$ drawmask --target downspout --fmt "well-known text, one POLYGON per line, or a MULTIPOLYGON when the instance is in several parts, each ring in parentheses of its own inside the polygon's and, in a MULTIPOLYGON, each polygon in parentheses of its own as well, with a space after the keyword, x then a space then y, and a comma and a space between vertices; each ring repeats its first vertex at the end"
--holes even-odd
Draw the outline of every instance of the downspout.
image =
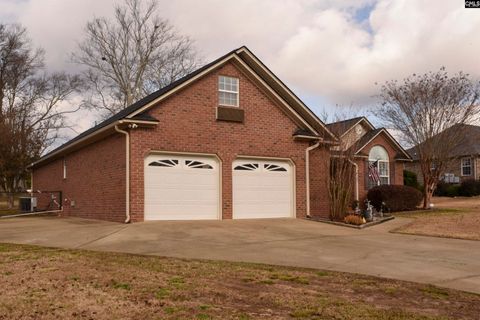
POLYGON ((355 170, 355 200, 358 201, 359 201, 359 186, 358 169, 358 164, 353 161, 349 159, 348 161, 354 166, 355 170))
POLYGON ((312 216, 310 214, 310 169, 309 152, 314 149, 320 146, 320 141, 319 141, 313 145, 308 147, 306 150, 306 156, 305 160, 306 164, 306 216, 308 217, 312 216))
POLYGON ((126 138, 126 216, 125 223, 129 223, 130 221, 130 182, 129 175, 130 169, 129 171, 130 163, 130 150, 129 135, 128 131, 122 130, 118 128, 118 125, 115 125, 115 130, 120 133, 124 134, 126 138))

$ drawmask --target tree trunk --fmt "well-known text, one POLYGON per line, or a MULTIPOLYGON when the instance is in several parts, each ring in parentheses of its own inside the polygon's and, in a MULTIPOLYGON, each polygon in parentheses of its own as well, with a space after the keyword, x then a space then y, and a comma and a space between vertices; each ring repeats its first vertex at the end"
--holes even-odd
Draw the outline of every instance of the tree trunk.
POLYGON ((9 193, 7 199, 8 197, 8 209, 13 209, 14 207, 14 195, 13 193, 9 193))
POLYGON ((425 183, 424 190, 424 194, 423 209, 429 209, 430 207, 431 201, 433 194, 433 190, 426 184, 425 183))

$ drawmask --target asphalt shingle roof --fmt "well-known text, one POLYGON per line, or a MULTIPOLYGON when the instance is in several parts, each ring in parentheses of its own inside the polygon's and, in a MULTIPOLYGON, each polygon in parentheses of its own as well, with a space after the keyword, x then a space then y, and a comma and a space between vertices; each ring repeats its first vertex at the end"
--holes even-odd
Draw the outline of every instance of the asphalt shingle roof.
POLYGON ((351 147, 356 148, 355 153, 356 153, 362 149, 365 145, 379 133, 383 130, 385 129, 383 128, 379 128, 377 129, 371 130, 369 131, 360 138, 360 139, 351 147))
MULTIPOLYGON (((129 115, 171 90, 201 73, 205 70, 216 64, 241 48, 233 50, 213 61, 185 76, 141 99, 95 126, 81 133, 77 136, 41 157, 37 162, 38 162, 52 154, 89 135, 117 121, 125 118, 129 115)), ((155 121, 155 119, 146 114, 139 114, 133 118, 140 120, 151 120, 155 121)))
MULTIPOLYGON (((457 125, 453 126, 441 133, 437 135, 434 139, 442 139, 442 135, 445 131, 448 135, 448 131, 453 130, 462 130, 461 142, 454 146, 451 153, 451 157, 455 157, 473 155, 480 155, 480 126, 470 125, 464 124, 462 125, 457 125)), ((416 153, 416 147, 412 147, 406 151, 412 156, 413 160, 418 160, 419 157, 416 153)))
POLYGON ((330 123, 326 125, 329 130, 333 133, 340 137, 341 136, 353 126, 360 121, 364 117, 358 117, 354 118, 341 121, 330 123))

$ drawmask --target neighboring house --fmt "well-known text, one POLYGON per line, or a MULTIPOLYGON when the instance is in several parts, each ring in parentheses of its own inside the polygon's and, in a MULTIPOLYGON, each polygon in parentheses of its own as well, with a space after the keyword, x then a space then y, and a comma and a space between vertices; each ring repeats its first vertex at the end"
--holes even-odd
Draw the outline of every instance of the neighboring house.
MULTIPOLYGON (((148 96, 47 154, 32 165, 33 190, 62 190, 63 215, 118 221, 221 219, 303 217, 308 215, 328 217, 329 205, 325 181, 329 172, 328 163, 330 146, 339 142, 336 137, 301 100, 297 97, 254 55, 244 46, 221 57, 166 87, 148 96)), ((381 141, 388 153, 389 160, 388 167, 401 162, 395 158, 398 147, 386 132, 379 132, 365 141, 367 147, 360 150, 368 153, 369 148, 381 141)), ((389 183, 401 183, 401 168, 389 170, 389 183)))
POLYGON ((335 155, 353 157, 357 168, 357 174, 354 183, 354 190, 355 198, 360 201, 364 201, 369 189, 377 185, 392 184, 403 185, 403 174, 404 164, 411 161, 410 156, 392 136, 383 128, 376 128, 364 117, 359 117, 328 124, 327 127, 330 131, 338 136, 340 140, 340 145, 332 147, 332 154, 335 155), (378 173, 378 180, 373 178, 369 173, 369 165, 373 164, 378 173))
MULTIPOLYGON (((458 125, 446 130, 460 130, 463 136, 460 143, 457 144, 452 150, 451 154, 452 160, 443 175, 443 181, 450 183, 459 183, 466 180, 475 179, 480 179, 480 172, 479 168, 480 162, 480 126, 468 125, 464 124, 459 129, 458 125)), ((406 165, 405 169, 413 172, 417 174, 417 178, 420 184, 422 184, 423 178, 420 167, 416 150, 416 146, 408 150, 408 151, 414 161, 406 165)))

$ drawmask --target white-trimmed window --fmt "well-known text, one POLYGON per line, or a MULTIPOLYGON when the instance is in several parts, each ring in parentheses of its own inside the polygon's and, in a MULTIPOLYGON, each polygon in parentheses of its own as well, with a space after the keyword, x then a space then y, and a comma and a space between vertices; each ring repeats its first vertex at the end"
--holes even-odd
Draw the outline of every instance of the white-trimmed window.
POLYGON ((368 159, 369 168, 371 164, 377 170, 379 178, 378 182, 371 174, 370 169, 367 169, 368 189, 369 189, 377 185, 386 185, 390 184, 389 156, 386 150, 381 146, 375 146, 370 149, 369 155, 369 161, 368 159))
POLYGON ((461 172, 462 176, 471 176, 472 174, 472 162, 471 158, 462 158, 461 161, 461 172))
POLYGON ((219 76, 219 105, 225 106, 229 106, 238 107, 239 105, 239 79, 237 78, 225 76, 219 76))

